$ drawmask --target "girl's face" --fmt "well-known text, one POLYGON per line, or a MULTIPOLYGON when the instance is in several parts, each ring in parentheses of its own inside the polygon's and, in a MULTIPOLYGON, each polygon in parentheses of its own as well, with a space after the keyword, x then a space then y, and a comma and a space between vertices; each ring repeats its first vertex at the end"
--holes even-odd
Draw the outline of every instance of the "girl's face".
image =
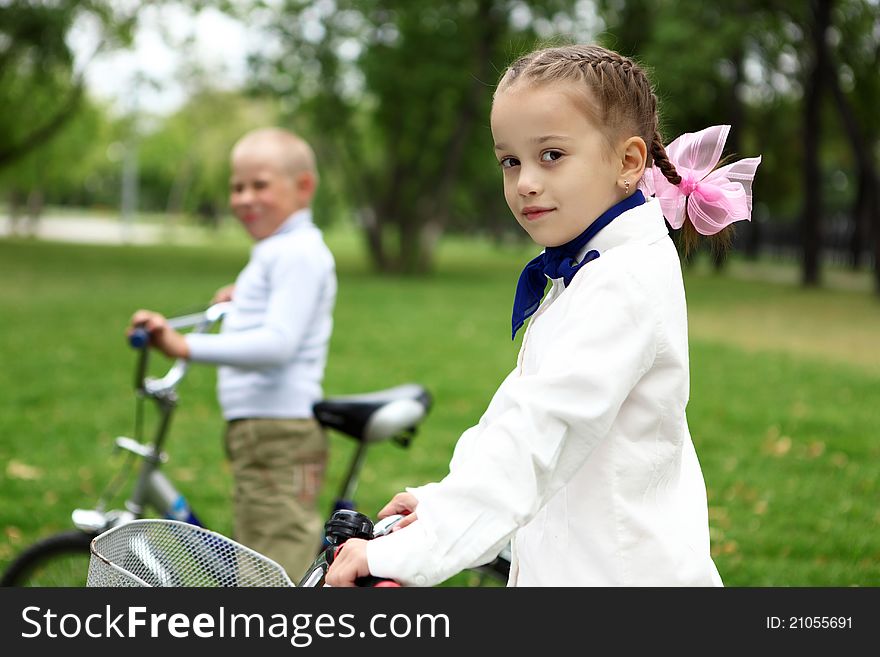
POLYGON ((574 239, 605 211, 625 196, 619 184, 623 161, 612 152, 604 135, 565 92, 566 83, 550 83, 538 86, 516 85, 496 96, 491 113, 491 125, 497 159, 503 170, 504 192, 507 203, 519 223, 537 243, 545 247, 558 246, 574 239))

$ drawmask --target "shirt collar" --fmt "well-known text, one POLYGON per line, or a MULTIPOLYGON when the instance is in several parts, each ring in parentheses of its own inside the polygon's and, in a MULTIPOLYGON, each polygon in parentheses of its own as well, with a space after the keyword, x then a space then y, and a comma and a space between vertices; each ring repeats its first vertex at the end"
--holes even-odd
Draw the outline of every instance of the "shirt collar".
POLYGON ((589 250, 598 250, 600 255, 609 250, 625 244, 652 244, 668 236, 669 232, 663 216, 659 201, 650 196, 644 203, 621 214, 585 245, 578 255, 578 260, 582 259, 589 250))
POLYGON ((299 210, 290 215, 276 230, 271 236, 274 236, 293 231, 305 226, 313 223, 312 218, 312 213, 311 208, 307 207, 299 210))

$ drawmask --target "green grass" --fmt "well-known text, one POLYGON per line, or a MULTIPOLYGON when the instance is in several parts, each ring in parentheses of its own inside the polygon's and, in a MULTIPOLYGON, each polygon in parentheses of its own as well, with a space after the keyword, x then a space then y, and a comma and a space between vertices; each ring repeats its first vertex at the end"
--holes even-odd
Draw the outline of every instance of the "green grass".
MULTIPOLYGON (((880 586, 880 511, 877 506, 880 469, 880 352, 880 303, 865 289, 810 290, 740 275, 719 277, 698 267, 688 271, 692 380, 689 420, 708 486, 713 552, 722 577, 729 586, 880 586)), ((126 346, 122 332, 133 309, 146 306, 172 314, 196 311, 217 287, 230 281, 247 259, 247 243, 227 241, 216 247, 102 247, 0 239, 0 445, 0 568, 28 543, 51 532, 68 528, 70 508, 90 505, 121 463, 112 452, 113 437, 134 431, 133 354, 126 346)), ((412 279, 371 274, 354 236, 334 233, 328 237, 337 259, 340 288, 325 389, 328 394, 349 394, 417 380, 430 388, 436 403, 409 451, 386 443, 371 450, 357 496, 362 510, 372 514, 399 489, 443 477, 457 436, 478 419, 497 386, 515 362, 518 344, 508 340, 510 303, 518 270, 535 251, 525 246, 499 250, 484 244, 445 240, 434 276, 412 279)), ((181 400, 169 443, 169 472, 210 527, 230 535, 230 477, 221 446, 222 425, 214 396, 214 369, 195 366, 179 389, 181 400)), ((333 435, 330 471, 322 502, 328 504, 343 475, 352 448, 346 438, 333 435)), ((462 574, 452 583, 471 584, 474 577, 462 574)), ((168 362, 156 356, 152 368, 157 372, 168 362)), ((748 268, 736 263, 734 274, 748 268)))

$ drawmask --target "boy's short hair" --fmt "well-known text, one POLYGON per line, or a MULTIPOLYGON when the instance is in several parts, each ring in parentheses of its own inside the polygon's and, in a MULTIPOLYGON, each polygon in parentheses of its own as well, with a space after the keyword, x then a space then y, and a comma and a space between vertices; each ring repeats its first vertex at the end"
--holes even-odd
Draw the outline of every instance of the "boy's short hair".
POLYGON ((267 127, 249 131, 238 140, 233 147, 231 155, 232 159, 247 148, 249 153, 258 148, 263 152, 269 152, 276 157, 277 161, 288 174, 293 175, 306 171, 317 177, 317 170, 315 154, 311 146, 302 138, 291 131, 277 127, 267 127))

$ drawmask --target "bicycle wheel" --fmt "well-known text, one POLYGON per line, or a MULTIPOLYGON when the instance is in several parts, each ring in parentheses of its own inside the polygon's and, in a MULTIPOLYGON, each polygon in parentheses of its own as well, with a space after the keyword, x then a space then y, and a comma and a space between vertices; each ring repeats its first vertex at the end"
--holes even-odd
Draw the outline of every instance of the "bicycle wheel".
POLYGON ((8 567, 0 580, 0 586, 9 587, 85 587, 90 557, 90 544, 94 534, 78 531, 67 531, 47 537, 30 546, 15 559, 8 567))

